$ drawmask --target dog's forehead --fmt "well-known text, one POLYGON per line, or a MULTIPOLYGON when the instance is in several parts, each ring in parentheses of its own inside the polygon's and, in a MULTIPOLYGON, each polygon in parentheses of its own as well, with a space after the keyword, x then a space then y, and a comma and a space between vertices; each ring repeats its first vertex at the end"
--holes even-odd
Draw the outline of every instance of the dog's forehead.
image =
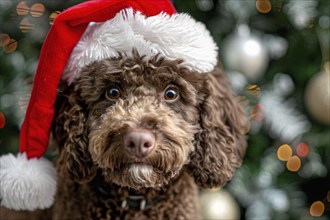
POLYGON ((137 86, 148 85, 152 87, 157 87, 161 85, 165 85, 172 82, 178 82, 183 80, 178 74, 174 72, 170 72, 160 71, 156 69, 148 69, 150 70, 140 71, 142 72, 128 71, 122 72, 119 77, 120 80, 125 82, 126 83, 130 84, 130 86, 137 86))
POLYGON ((92 64, 86 67, 81 74, 81 78, 93 78, 101 80, 105 82, 110 81, 122 84, 126 84, 128 86, 134 86, 150 84, 152 86, 158 86, 162 84, 166 84, 171 82, 182 81, 186 81, 185 77, 181 77, 187 74, 187 70, 183 71, 178 61, 171 61, 164 59, 160 60, 154 59, 143 60, 143 59, 122 58, 121 60, 116 60, 106 59, 92 64), (184 71, 186 74, 183 74, 184 71))

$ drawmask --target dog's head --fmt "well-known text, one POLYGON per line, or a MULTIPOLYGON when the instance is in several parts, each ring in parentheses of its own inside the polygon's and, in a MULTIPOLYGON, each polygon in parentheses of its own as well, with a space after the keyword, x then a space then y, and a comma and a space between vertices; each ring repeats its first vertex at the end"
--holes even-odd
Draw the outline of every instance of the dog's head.
POLYGON ((213 187, 222 185, 233 176, 234 169, 240 165, 246 148, 245 134, 248 128, 248 122, 243 111, 231 93, 229 83, 220 69, 216 69, 210 73, 201 74, 182 67, 180 60, 169 61, 163 58, 156 56, 146 59, 133 52, 133 58, 122 57, 115 59, 107 59, 95 62, 87 66, 81 71, 80 76, 71 87, 67 88, 55 120, 54 136, 59 146, 58 168, 60 175, 71 181, 82 182, 91 181, 99 171, 107 182, 138 189, 145 187, 156 187, 168 184, 171 179, 177 176, 182 172, 189 172, 194 178, 197 184, 204 187, 213 187))

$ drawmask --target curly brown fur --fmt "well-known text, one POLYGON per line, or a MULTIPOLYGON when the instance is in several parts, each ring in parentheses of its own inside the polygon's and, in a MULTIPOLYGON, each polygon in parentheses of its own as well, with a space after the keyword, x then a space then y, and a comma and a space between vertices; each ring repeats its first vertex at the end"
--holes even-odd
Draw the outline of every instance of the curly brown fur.
POLYGON ((135 52, 133 58, 122 57, 95 62, 84 68, 73 85, 65 89, 54 123, 54 137, 57 143, 58 155, 56 162, 59 178, 59 185, 54 211, 55 219, 71 218, 102 219, 113 219, 119 216, 123 219, 137 218, 142 219, 189 219, 198 217, 197 194, 196 184, 203 187, 215 187, 223 185, 232 178, 235 169, 241 164, 246 146, 245 134, 248 129, 248 122, 243 111, 232 94, 227 79, 219 68, 210 73, 201 74, 184 68, 180 65, 183 61, 178 60, 170 61, 158 56, 148 59, 141 57, 135 52), (141 128, 151 131, 155 137, 155 148, 147 157, 139 158, 130 155, 123 145, 125 134, 131 130, 141 128), (157 199, 143 211, 121 208, 121 202, 132 191, 143 195, 152 194, 151 202, 161 194, 161 199, 157 199), (170 87, 179 93, 179 99, 169 102, 164 99, 164 91, 170 87), (108 88, 115 85, 120 89, 120 96, 115 99, 109 99, 106 94, 108 88), (116 192, 109 194, 100 193, 99 183, 109 191, 116 192))
POLYGON ((243 111, 238 102, 231 93, 229 82, 223 73, 219 69, 208 75, 204 83, 204 87, 207 92, 205 98, 199 106, 200 120, 201 128, 196 135, 196 150, 191 155, 191 161, 188 166, 191 173, 195 178, 196 183, 203 187, 216 187, 224 184, 231 179, 236 168, 240 166, 246 149, 246 139, 244 135, 249 129, 249 123, 243 111))

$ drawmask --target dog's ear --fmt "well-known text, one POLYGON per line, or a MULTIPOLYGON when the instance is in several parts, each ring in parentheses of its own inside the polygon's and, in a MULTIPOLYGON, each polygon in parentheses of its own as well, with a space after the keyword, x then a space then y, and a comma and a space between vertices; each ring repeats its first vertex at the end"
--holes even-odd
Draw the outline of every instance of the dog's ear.
POLYGON ((63 176, 67 181, 82 182, 90 181, 96 174, 96 169, 93 165, 91 157, 88 150, 88 143, 86 126, 87 114, 82 102, 75 92, 69 89, 65 92, 69 96, 62 96, 59 105, 61 106, 57 109, 54 124, 55 128, 53 134, 56 141, 58 150, 57 167, 58 171, 63 174, 63 176))
POLYGON ((235 169, 241 165, 242 159, 245 153, 247 143, 245 135, 249 129, 249 122, 245 114, 238 101, 232 93, 229 82, 221 69, 217 69, 211 73, 205 75, 204 86, 199 93, 204 94, 199 106, 200 118, 200 130, 196 135, 195 151, 192 152, 188 166, 188 170, 194 178, 196 183, 202 187, 217 187, 223 185, 233 177, 235 169))

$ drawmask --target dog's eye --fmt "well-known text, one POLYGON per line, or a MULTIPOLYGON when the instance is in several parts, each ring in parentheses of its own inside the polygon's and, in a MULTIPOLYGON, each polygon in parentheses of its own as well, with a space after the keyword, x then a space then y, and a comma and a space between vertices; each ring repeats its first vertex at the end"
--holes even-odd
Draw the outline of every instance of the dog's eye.
POLYGON ((164 93, 164 99, 168 101, 173 101, 177 99, 178 97, 178 93, 175 89, 171 88, 167 89, 164 93))
POLYGON ((118 86, 114 85, 110 87, 109 87, 106 92, 106 97, 110 99, 118 99, 120 96, 120 88, 119 90, 118 86))

